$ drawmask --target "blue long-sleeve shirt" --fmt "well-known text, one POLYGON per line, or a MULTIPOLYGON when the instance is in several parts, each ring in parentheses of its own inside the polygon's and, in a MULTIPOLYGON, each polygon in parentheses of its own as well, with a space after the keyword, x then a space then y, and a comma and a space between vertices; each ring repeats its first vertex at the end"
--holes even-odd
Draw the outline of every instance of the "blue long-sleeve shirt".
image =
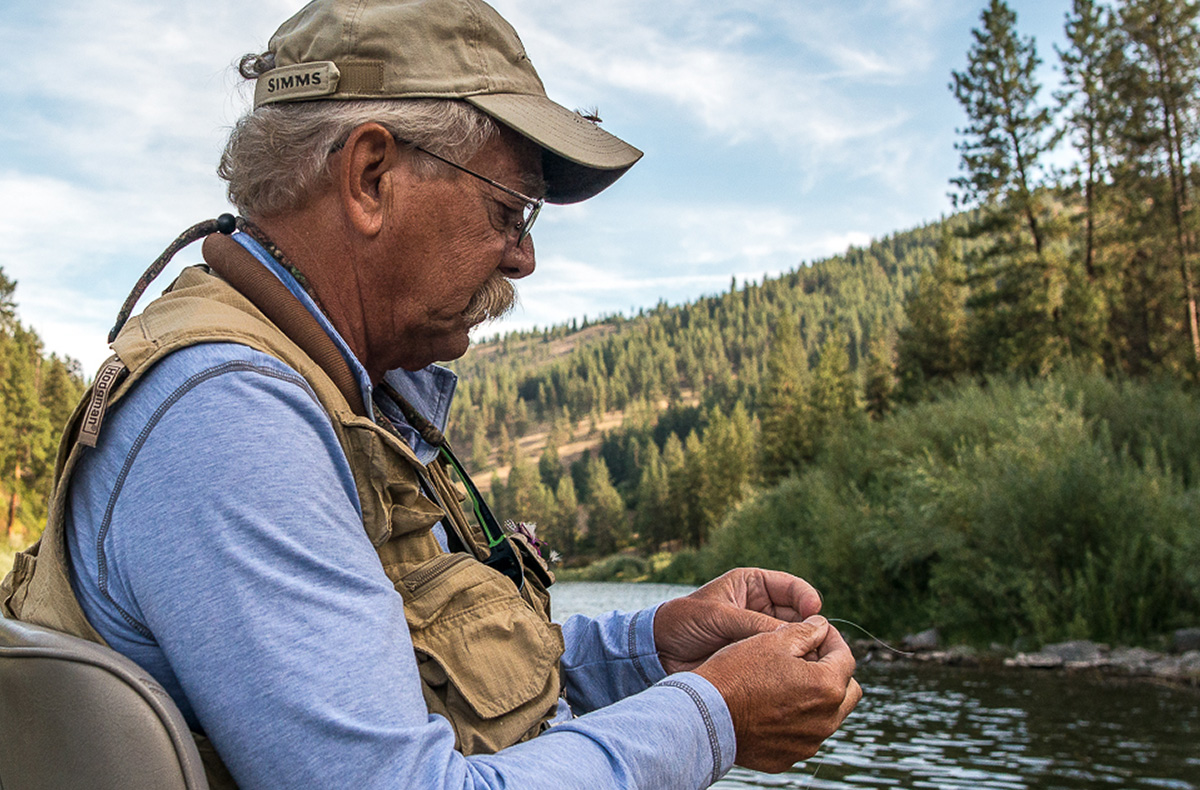
MULTIPOLYGON (((89 619, 109 644, 147 669, 165 686, 191 725, 209 735, 242 788, 350 787, 359 788, 692 788, 706 786, 730 768, 735 751, 732 723, 724 702, 709 682, 689 672, 665 678, 653 643, 653 609, 593 619, 573 617, 563 625, 567 648, 562 664, 572 711, 561 704, 553 727, 533 740, 492 755, 465 757, 455 751, 452 726, 426 710, 401 600, 388 580, 364 531, 352 474, 324 410, 301 377, 275 358, 236 344, 206 344, 178 351, 161 362, 107 415, 99 446, 81 459, 70 494, 68 538, 74 588, 89 619)), ((391 378, 411 402, 438 423, 448 411, 453 375, 437 368, 391 378)), ((239 234, 238 239, 292 288, 296 286, 254 243, 239 234)), ((415 435, 408 436, 420 456, 430 452, 415 435)), ((354 360, 366 398, 371 386, 354 360)), ((301 290, 297 296, 320 318, 301 290)))

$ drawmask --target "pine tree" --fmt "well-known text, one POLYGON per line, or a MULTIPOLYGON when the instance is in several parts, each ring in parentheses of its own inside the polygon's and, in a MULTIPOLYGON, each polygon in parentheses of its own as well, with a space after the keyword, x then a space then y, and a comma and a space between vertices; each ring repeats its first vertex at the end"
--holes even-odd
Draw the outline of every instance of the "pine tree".
POLYGON ((538 468, 540 479, 545 486, 552 491, 557 489, 558 483, 564 472, 558 451, 557 443, 549 440, 539 459, 538 468))
POLYGON ((37 488, 43 496, 48 498, 51 492, 56 452, 57 439, 73 412, 84 391, 79 363, 74 359, 60 357, 53 353, 43 360, 39 399, 51 432, 47 438, 47 450, 35 459, 34 470, 37 488))
POLYGON ((772 484, 798 467, 806 453, 805 448, 797 444, 797 438, 803 435, 807 419, 807 395, 808 364, 794 319, 782 315, 778 320, 767 357, 765 378, 759 408, 762 423, 761 466, 763 480, 772 484))
POLYGON ((894 370, 893 351, 890 343, 881 337, 872 342, 867 363, 866 379, 864 385, 864 399, 867 412, 873 419, 880 419, 887 415, 892 409, 896 386, 894 370))
POLYGON ((687 532, 688 508, 686 488, 687 484, 687 461, 683 445, 677 434, 672 431, 665 441, 662 453, 663 466, 668 482, 668 487, 671 497, 671 506, 662 521, 662 535, 664 541, 683 541, 687 532))
POLYGON ((1016 15, 1004 0, 991 0, 981 17, 982 27, 973 30, 974 43, 968 54, 967 70, 953 72, 951 88, 968 116, 968 125, 959 131, 963 138, 955 147, 961 152, 963 175, 952 181, 961 191, 955 198, 959 204, 972 205, 1007 202, 1013 211, 1023 217, 1036 251, 1041 254, 1044 241, 1034 190, 1042 156, 1054 145, 1050 109, 1038 105, 1039 86, 1034 75, 1041 62, 1033 38, 1022 39, 1016 31, 1016 15))
POLYGON ((897 354, 897 369, 901 397, 909 401, 923 398, 933 382, 952 380, 967 372, 969 366, 966 270, 961 255, 961 245, 947 229, 943 235, 933 267, 922 274, 916 288, 906 301, 905 308, 907 323, 898 333, 897 354))
POLYGON ((40 392, 43 361, 41 341, 35 333, 14 322, 9 332, 4 334, 4 369, 0 387, 6 414, 7 444, 1 479, 9 491, 6 533, 11 536, 17 523, 22 498, 32 490, 44 497, 49 490, 39 491, 37 472, 48 467, 47 458, 52 452, 55 433, 48 410, 42 402, 40 392))
POLYGON ((669 537, 668 530, 673 506, 667 470, 653 441, 648 441, 642 453, 643 461, 636 496, 636 507, 634 513, 634 527, 640 544, 647 553, 656 552, 669 537))
POLYGON ((972 293, 976 358, 983 372, 1016 370, 1030 375, 1045 372, 1063 354, 1062 305, 1066 279, 1061 251, 1049 249, 1050 230, 1045 191, 1039 188, 1044 156, 1055 144, 1050 109, 1039 104, 1036 71, 1041 62, 1033 38, 1021 38, 1016 29, 1016 15, 1003 0, 992 0, 981 16, 981 27, 973 30, 974 42, 968 54, 967 70, 954 73, 951 87, 967 115, 968 125, 959 131, 962 175, 952 181, 959 189, 957 204, 981 207, 972 233, 987 242, 968 263, 972 293))
POLYGON ((470 463, 473 473, 480 474, 489 467, 489 446, 487 441, 485 428, 481 422, 476 421, 469 427, 469 435, 470 463))
POLYGON ((730 510, 744 498, 757 475, 756 441, 753 425, 743 404, 739 400, 728 417, 716 410, 711 411, 702 439, 702 462, 705 466, 704 473, 705 488, 700 495, 702 508, 711 515, 707 522, 711 528, 720 524, 730 510))
POLYGON ((503 499, 504 510, 499 513, 501 519, 539 523, 544 523, 551 516, 552 506, 550 493, 539 477, 537 470, 523 454, 516 453, 505 487, 505 495, 503 499))
POLYGON ((515 458, 519 453, 518 449, 509 432, 507 425, 502 423, 499 427, 497 443, 496 441, 498 463, 502 465, 511 465, 515 462, 515 458))
POLYGON ((810 390, 810 412, 814 420, 808 428, 812 434, 811 444, 818 447, 827 433, 840 427, 859 413, 858 388, 850 367, 845 335, 840 331, 831 331, 827 337, 821 349, 821 354, 815 369, 810 390))
POLYGON ((1081 160, 1076 172, 1076 186, 1082 191, 1084 200, 1084 231, 1082 263, 1088 280, 1094 283, 1098 278, 1096 256, 1097 193, 1106 172, 1105 154, 1117 110, 1113 104, 1112 86, 1117 66, 1117 52, 1110 15, 1105 7, 1094 0, 1073 0, 1071 12, 1067 14, 1065 28, 1068 47, 1057 49, 1063 72, 1063 89, 1055 94, 1060 109, 1064 111, 1066 129, 1081 160))
POLYGON ((0 270, 0 332, 11 332, 17 320, 16 315, 15 290, 17 285, 16 281, 9 278, 0 270))
POLYGON ((548 526, 545 537, 551 548, 565 557, 574 557, 577 547, 580 512, 574 483, 570 475, 562 475, 555 490, 553 515, 548 526))
POLYGON ((705 544, 711 531, 719 522, 720 514, 712 509, 712 498, 709 493, 711 466, 707 463, 705 450, 697 432, 693 430, 683 444, 685 461, 681 484, 678 489, 678 501, 684 521, 684 537, 690 547, 699 548, 705 544))
POLYGON ((630 544, 631 530, 624 503, 620 495, 612 484, 608 469, 602 459, 590 455, 587 463, 588 495, 586 506, 588 521, 588 539, 594 552, 602 556, 612 554, 630 544))

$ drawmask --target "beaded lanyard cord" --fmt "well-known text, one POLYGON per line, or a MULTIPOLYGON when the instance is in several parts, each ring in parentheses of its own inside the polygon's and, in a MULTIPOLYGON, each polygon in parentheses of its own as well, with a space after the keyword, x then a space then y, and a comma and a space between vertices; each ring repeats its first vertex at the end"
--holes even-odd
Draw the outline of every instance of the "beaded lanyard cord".
POLYGON ((115 324, 109 333, 108 342, 112 343, 130 316, 134 307, 149 286, 162 272, 177 253, 185 247, 214 233, 231 235, 239 229, 253 238, 288 271, 315 302, 320 305, 305 276, 258 226, 249 220, 226 213, 215 219, 203 221, 192 226, 179 235, 143 273, 125 300, 120 310, 115 324))

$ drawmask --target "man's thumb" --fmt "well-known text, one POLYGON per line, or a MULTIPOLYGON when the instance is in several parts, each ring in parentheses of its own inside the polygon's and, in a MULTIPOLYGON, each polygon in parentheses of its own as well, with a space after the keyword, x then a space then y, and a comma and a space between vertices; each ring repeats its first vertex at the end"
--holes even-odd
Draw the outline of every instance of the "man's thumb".
POLYGON ((807 618, 801 623, 791 623, 781 627, 777 630, 785 631, 792 640, 792 652, 798 657, 804 657, 815 651, 824 641, 828 633, 829 623, 825 618, 818 615, 814 615, 807 618))

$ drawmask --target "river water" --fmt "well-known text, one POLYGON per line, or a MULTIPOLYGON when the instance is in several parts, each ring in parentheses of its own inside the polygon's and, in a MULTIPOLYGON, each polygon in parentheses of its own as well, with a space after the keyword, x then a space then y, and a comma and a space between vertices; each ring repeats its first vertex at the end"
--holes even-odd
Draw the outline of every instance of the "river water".
MULTIPOLYGON (((729 790, 744 788, 795 788, 799 790, 843 790, 867 788, 970 788, 974 790, 1118 790, 1138 788, 1200 790, 1200 692, 1141 682, 1121 683, 1031 670, 987 671, 902 664, 861 665, 857 674, 866 696, 841 729, 814 758, 784 774, 768 775, 736 768, 714 787, 729 790)), ((630 611, 691 591, 692 587, 561 581, 552 588, 556 620, 575 613, 594 614, 615 609, 630 611)))

